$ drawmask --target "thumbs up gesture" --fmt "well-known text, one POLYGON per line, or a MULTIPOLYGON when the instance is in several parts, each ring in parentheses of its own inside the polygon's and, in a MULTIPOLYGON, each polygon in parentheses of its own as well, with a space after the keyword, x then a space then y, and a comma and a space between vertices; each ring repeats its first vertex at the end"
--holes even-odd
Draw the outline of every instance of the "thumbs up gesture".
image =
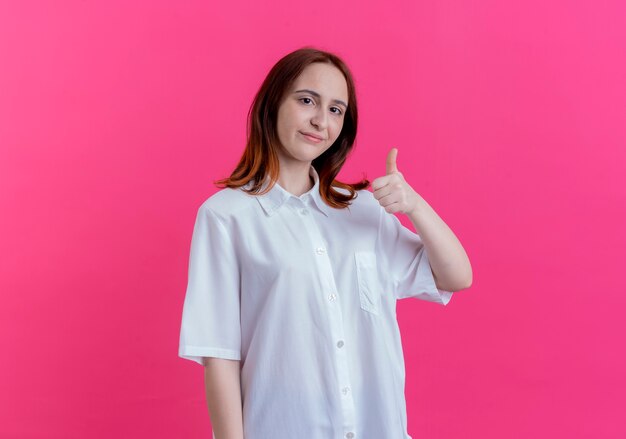
POLYGON ((408 214, 416 208, 421 198, 405 180, 402 174, 397 167, 396 161, 398 150, 392 147, 387 156, 386 165, 386 175, 375 179, 372 183, 373 195, 385 209, 388 213, 400 212, 408 214))

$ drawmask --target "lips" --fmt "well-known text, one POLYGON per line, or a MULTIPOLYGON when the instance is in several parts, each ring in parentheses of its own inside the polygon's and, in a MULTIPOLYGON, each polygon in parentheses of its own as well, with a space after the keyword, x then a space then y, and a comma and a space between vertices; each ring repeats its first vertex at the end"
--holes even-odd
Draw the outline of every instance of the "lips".
POLYGON ((304 132, 299 132, 302 134, 306 136, 308 136, 318 140, 324 140, 323 138, 318 135, 312 133, 304 132))

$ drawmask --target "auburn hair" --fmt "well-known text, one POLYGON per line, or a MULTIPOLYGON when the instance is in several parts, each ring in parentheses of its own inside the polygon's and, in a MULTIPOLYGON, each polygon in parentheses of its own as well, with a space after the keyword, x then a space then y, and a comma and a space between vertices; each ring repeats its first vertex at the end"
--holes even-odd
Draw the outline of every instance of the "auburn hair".
POLYGON ((247 141, 245 150, 238 164, 229 177, 213 182, 219 187, 239 188, 254 180, 253 184, 247 189, 242 189, 251 194, 260 195, 268 192, 279 178, 279 162, 277 152, 280 144, 277 133, 277 121, 278 109, 286 93, 303 70, 312 63, 326 63, 336 66, 343 74, 347 83, 348 97, 348 107, 345 113, 342 129, 336 141, 322 154, 311 162, 318 174, 320 194, 325 203, 334 208, 344 208, 349 206, 351 201, 357 196, 356 191, 369 187, 370 182, 365 178, 356 183, 344 183, 335 179, 353 148, 356 136, 358 115, 355 86, 352 75, 346 64, 336 55, 309 46, 305 46, 286 55, 273 66, 258 91, 248 112, 247 125, 247 141), (345 194, 334 189, 333 186, 349 190, 349 194, 345 194), (261 191, 264 182, 269 175, 270 182, 266 189, 261 191))

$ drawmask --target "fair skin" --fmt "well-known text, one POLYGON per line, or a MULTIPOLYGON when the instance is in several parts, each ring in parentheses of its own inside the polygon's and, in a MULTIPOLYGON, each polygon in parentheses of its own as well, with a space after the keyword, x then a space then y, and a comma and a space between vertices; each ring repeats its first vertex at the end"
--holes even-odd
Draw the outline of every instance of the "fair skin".
POLYGON ((311 162, 331 147, 341 132, 348 99, 348 88, 344 77, 339 69, 330 64, 322 63, 314 63, 307 66, 295 81, 291 88, 287 90, 278 110, 277 121, 277 132, 282 148, 278 150, 279 166, 279 185, 289 192, 299 196, 308 191, 314 185, 309 176, 311 162), (307 138, 303 132, 310 133, 321 138, 319 143, 307 138))
POLYGON ((206 397, 213 433, 216 439, 243 439, 243 414, 240 378, 240 361, 209 357, 204 359, 204 376, 206 397))
POLYGON ((372 183, 373 194, 380 204, 389 213, 401 212, 407 215, 421 238, 428 254, 429 260, 437 288, 449 291, 457 291, 471 287, 472 281, 472 268, 468 257, 463 247, 453 232, 432 208, 406 181, 403 175, 398 169, 396 161, 398 153, 397 148, 392 148, 387 155, 386 166, 386 175, 375 179, 372 183))
MULTIPOLYGON (((280 169, 278 183, 290 193, 299 196, 311 189, 313 185, 309 172, 311 162, 333 145, 341 132, 348 99, 347 84, 340 70, 329 64, 315 63, 306 67, 285 95, 278 110, 277 131, 282 148, 278 152, 280 169), (315 141, 305 136, 305 131, 322 139, 315 141)), ((462 246, 452 231, 430 206, 406 181, 396 165, 397 149, 393 147, 388 154, 386 164, 386 175, 376 178, 372 183, 373 195, 389 214, 400 212, 407 215, 420 235, 428 253, 437 288, 450 291, 457 291, 470 287, 472 280, 472 272, 469 260, 462 246)), ((215 439, 243 439, 243 426, 240 375, 240 361, 216 358, 205 358, 205 377, 206 395, 215 439)))

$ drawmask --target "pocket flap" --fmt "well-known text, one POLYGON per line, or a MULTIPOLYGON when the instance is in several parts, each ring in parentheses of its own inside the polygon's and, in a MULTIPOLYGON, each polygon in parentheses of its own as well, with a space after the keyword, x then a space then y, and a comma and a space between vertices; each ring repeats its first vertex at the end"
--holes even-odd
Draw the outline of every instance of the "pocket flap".
POLYGON ((374 314, 378 314, 381 296, 380 285, 378 278, 376 254, 370 251, 358 251, 354 253, 357 271, 357 276, 361 308, 374 314))

